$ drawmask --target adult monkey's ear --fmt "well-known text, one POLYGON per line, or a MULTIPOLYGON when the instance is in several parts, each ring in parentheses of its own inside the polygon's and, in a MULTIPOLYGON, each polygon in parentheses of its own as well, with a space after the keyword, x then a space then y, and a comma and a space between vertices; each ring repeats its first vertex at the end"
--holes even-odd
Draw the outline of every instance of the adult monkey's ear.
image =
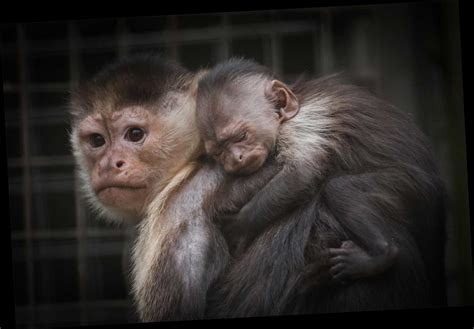
POLYGON ((272 95, 276 102, 275 104, 277 113, 279 115, 279 119, 280 123, 293 118, 299 111, 300 106, 297 98, 288 86, 282 82, 278 80, 272 80, 270 87, 272 95))

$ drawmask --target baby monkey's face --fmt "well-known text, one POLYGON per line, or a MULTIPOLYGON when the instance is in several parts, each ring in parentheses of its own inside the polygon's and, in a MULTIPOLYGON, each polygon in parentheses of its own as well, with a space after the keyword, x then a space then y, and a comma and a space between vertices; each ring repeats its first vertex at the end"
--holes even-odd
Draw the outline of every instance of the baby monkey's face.
POLYGON ((253 173, 259 169, 265 162, 274 144, 277 135, 278 127, 278 121, 270 117, 263 126, 261 122, 238 117, 231 119, 227 124, 221 125, 216 125, 215 134, 215 138, 204 139, 206 152, 214 158, 217 162, 221 164, 226 172, 239 175, 248 175, 253 173))
POLYGON ((289 97, 295 97, 284 84, 276 80, 262 80, 251 83, 234 84, 218 92, 198 93, 197 102, 197 118, 199 130, 204 143, 207 154, 213 157, 217 162, 221 164, 226 172, 238 175, 249 175, 260 169, 275 146, 279 131, 280 124, 296 115, 299 109, 296 99, 290 102, 289 97))

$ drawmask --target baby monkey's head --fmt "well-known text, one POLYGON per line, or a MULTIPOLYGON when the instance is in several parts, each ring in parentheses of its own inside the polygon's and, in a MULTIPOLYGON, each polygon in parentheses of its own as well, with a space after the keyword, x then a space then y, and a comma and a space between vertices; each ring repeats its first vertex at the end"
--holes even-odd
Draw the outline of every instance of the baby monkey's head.
POLYGON ((231 59, 217 65, 206 74, 199 82, 197 96, 197 106, 196 110, 198 127, 207 153, 223 166, 226 172, 241 175, 248 175, 258 170, 265 162, 269 154, 274 147, 278 135, 280 124, 294 117, 299 112, 299 103, 293 92, 282 82, 275 79, 273 74, 266 68, 251 61, 240 59, 231 59))

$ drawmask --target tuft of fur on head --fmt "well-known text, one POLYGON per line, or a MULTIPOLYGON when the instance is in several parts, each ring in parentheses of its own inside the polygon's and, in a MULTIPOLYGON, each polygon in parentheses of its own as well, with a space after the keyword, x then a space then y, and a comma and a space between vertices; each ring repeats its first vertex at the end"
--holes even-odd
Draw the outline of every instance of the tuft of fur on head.
POLYGON ((166 91, 182 91, 187 89, 192 79, 192 74, 175 62, 157 55, 147 54, 142 54, 129 57, 110 64, 100 71, 88 81, 83 82, 76 88, 71 91, 71 113, 73 124, 79 122, 86 116, 98 109, 104 112, 115 111, 131 105, 136 105, 148 107, 161 102, 166 91))
POLYGON ((221 94, 222 90, 230 85, 237 85, 242 81, 248 80, 250 78, 254 79, 257 78, 265 78, 271 80, 274 76, 272 72, 267 68, 253 61, 241 58, 233 58, 219 63, 210 70, 199 80, 197 89, 198 95, 202 95, 207 98, 221 94))
POLYGON ((212 89, 232 83, 241 78, 252 76, 264 76, 271 79, 274 75, 270 69, 255 62, 254 61, 242 58, 235 57, 219 63, 215 66, 204 76, 200 80, 198 86, 198 91, 205 89, 212 88, 212 89))
MULTIPOLYGON (((198 107, 204 107, 212 110, 214 107, 213 102, 225 91, 233 90, 232 86, 252 85, 256 88, 260 87, 262 79, 269 81, 275 77, 272 72, 267 68, 253 61, 242 58, 231 58, 216 65, 204 75, 199 81, 197 91, 197 96, 198 107)), ((201 122, 207 127, 212 126, 212 122, 216 117, 217 113, 211 113, 214 115, 208 115, 207 111, 202 112, 198 111, 197 115, 198 123, 201 122)), ((222 109, 225 110, 232 110, 230 109, 222 109)))

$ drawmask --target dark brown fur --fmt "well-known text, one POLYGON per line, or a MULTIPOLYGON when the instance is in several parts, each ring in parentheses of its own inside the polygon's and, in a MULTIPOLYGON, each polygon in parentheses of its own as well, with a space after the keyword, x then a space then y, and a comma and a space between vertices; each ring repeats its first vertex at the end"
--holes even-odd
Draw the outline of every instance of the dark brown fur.
MULTIPOLYGON (((232 204, 232 198, 252 198, 252 219, 246 216, 242 230, 261 232, 243 255, 239 255, 222 280, 217 285, 210 313, 219 316, 251 316, 299 312, 341 311, 439 306, 445 305, 444 260, 444 224, 443 187, 426 139, 408 116, 365 91, 345 83, 335 76, 313 80, 300 80, 291 87, 301 105, 300 113, 294 118, 282 124, 275 147, 275 162, 266 164, 263 168, 276 165, 285 168, 255 195, 255 191, 233 178, 225 191, 218 192, 216 202, 222 212, 222 204, 232 204), (372 276, 343 286, 327 279, 327 249, 340 248, 342 241, 351 239, 367 251, 366 256, 375 256, 381 245, 389 244, 397 248, 399 255, 392 267, 374 271, 372 276)), ((238 95, 238 83, 256 86, 255 80, 264 82, 275 78, 250 61, 231 60, 214 69, 199 82, 197 119, 201 124, 201 132, 213 139, 212 132, 227 117, 240 114, 236 98, 229 109, 215 107, 222 92, 238 95), (220 121, 213 123, 212 116, 220 121)), ((258 172, 250 176, 258 181, 258 172)), ((257 107, 246 111, 262 111, 257 107)))

